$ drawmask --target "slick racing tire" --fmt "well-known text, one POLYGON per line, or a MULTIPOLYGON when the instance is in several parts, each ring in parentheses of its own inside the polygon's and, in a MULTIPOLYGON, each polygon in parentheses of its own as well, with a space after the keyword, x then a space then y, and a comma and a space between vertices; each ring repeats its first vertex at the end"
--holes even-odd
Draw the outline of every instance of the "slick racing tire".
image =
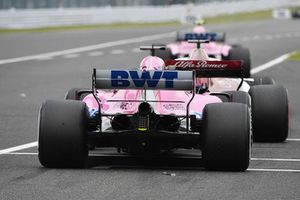
POLYGON ((167 60, 171 60, 175 58, 172 53, 171 49, 167 48, 164 50, 156 50, 155 52, 155 56, 159 57, 165 61, 167 60))
POLYGON ((217 35, 215 39, 215 42, 225 43, 226 41, 226 33, 224 32, 222 32, 218 34, 217 35))
POLYGON ((179 33, 177 30, 176 34, 176 38, 175 41, 178 42, 184 41, 185 39, 185 34, 184 33, 179 31, 179 33))
POLYGON ((247 92, 241 91, 226 91, 225 93, 229 94, 230 96, 229 100, 230 102, 241 103, 246 104, 249 108, 251 105, 251 101, 250 96, 247 92))
POLYGON ((244 78, 246 78, 250 77, 251 64, 250 53, 249 49, 239 46, 238 46, 230 49, 229 54, 225 59, 228 60, 242 60, 244 61, 243 68, 243 72, 244 78))
POLYGON ((250 115, 249 110, 245 104, 237 103, 215 103, 213 104, 209 104, 205 106, 203 114, 203 126, 201 130, 202 148, 202 155, 204 167, 209 170, 232 171, 244 171, 249 167, 251 142, 252 141, 251 132, 250 115))
POLYGON ((254 81, 246 81, 250 86, 259 85, 275 85, 275 80, 273 78, 269 77, 253 77, 254 81))
POLYGON ((252 106, 253 138, 255 142, 281 142, 285 141, 288 135, 289 123, 289 107, 287 90, 283 86, 273 85, 259 85, 257 86, 252 86, 249 92, 252 102, 252 106))
POLYGON ((67 100, 69 101, 61 100, 48 100, 43 103, 40 110, 39 117, 38 140, 38 151, 40 163, 45 167, 54 168, 77 168, 84 167, 88 156, 87 141, 87 110, 85 103, 79 101, 67 100))
POLYGON ((88 91, 89 89, 76 88, 72 88, 66 93, 65 98, 67 100, 82 100, 85 96, 89 94, 88 92, 80 92, 83 91, 88 91))

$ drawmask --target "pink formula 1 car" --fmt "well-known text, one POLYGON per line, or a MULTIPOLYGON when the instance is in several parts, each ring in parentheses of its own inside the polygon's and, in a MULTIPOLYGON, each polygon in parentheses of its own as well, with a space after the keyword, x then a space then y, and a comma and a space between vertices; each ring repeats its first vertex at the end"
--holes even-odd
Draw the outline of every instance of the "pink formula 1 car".
MULTIPOLYGON (((231 70, 227 76, 218 76, 216 79, 216 74, 209 78, 205 78, 201 77, 196 79, 196 88, 201 88, 215 94, 231 94, 234 101, 247 104, 252 111, 253 138, 255 142, 283 142, 287 138, 289 129, 289 105, 287 89, 279 85, 275 85, 275 81, 269 77, 258 77, 243 79, 245 78, 228 78, 233 72, 231 70), (248 94, 250 95, 251 101, 249 101, 248 94), (273 97, 272 101, 270 101, 270 97, 273 97)), ((175 60, 167 60, 165 65, 176 65, 175 69, 195 70, 199 72, 198 68, 204 65, 208 65, 210 62, 213 67, 216 61, 218 64, 218 59, 212 58, 208 56, 204 48, 200 48, 201 43, 206 43, 210 41, 194 40, 189 40, 190 43, 196 43, 198 48, 191 50, 189 57, 182 58, 175 60)), ((241 73, 245 73, 243 69, 241 73)), ((218 69, 220 72, 222 69, 218 69)))
POLYGON ((176 41, 167 45, 167 51, 157 51, 157 56, 162 58, 163 60, 174 59, 188 56, 191 51, 195 48, 195 44, 188 43, 188 40, 208 40, 212 42, 204 45, 203 47, 208 55, 210 57, 211 57, 223 60, 243 60, 244 65, 243 67, 244 73, 244 77, 250 77, 251 64, 250 53, 249 49, 245 48, 240 45, 230 45, 225 43, 225 33, 221 32, 222 33, 207 32, 204 26, 201 24, 194 27, 192 31, 188 32, 178 32, 177 34, 176 41))
MULTIPOLYGON (((239 77, 241 73, 241 61, 219 61, 215 63, 213 68, 203 65, 200 70, 192 71, 170 70, 161 58, 154 56, 148 56, 142 60, 139 69, 133 70, 109 70, 93 69, 92 90, 72 89, 66 94, 66 100, 47 100, 42 104, 39 115, 38 144, 39 160, 44 167, 83 167, 88 157, 89 146, 102 147, 116 147, 119 152, 138 153, 156 153, 174 150, 180 148, 192 149, 201 150, 205 169, 243 171, 247 169, 249 165, 252 138, 251 133, 251 115, 247 105, 232 101, 231 95, 225 94, 226 102, 224 102, 222 95, 210 93, 206 91, 196 93, 196 77, 200 76, 204 78, 218 76, 224 76, 239 77)), ((157 47, 149 47, 153 52, 157 47)))

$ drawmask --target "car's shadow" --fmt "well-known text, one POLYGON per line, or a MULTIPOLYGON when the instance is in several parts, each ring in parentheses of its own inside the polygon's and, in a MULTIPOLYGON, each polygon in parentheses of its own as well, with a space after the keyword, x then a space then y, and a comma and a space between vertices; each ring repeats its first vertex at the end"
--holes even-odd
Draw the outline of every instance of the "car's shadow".
POLYGON ((195 152, 195 150, 191 151, 192 150, 186 150, 176 151, 171 153, 149 154, 141 154, 135 155, 137 154, 116 153, 116 151, 102 151, 97 149, 96 151, 89 151, 89 157, 87 167, 88 168, 106 167, 113 168, 157 168, 161 169, 166 168, 188 168, 203 169, 203 166, 201 156, 201 152, 199 151, 195 152))

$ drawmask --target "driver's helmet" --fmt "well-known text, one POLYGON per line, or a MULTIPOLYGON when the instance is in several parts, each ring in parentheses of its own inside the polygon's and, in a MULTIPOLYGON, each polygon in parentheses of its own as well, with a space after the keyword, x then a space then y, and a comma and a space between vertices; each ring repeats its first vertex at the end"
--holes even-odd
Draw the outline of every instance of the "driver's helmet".
POLYGON ((203 26, 205 23, 206 22, 202 19, 198 20, 196 20, 195 23, 196 26, 193 28, 193 32, 196 33, 205 33, 206 31, 205 27, 203 26))
MULTIPOLYGON (((207 54, 204 49, 199 48, 201 49, 195 49, 190 53, 189 58, 191 60, 195 60, 204 61, 209 60, 209 58, 207 54)), ((196 87, 197 91, 203 91, 204 92, 208 90, 209 84, 210 79, 208 78, 196 78, 196 87)), ((203 92, 199 92, 201 93, 203 92)))
POLYGON ((200 25, 204 25, 205 24, 205 20, 203 19, 199 19, 195 21, 194 24, 199 26, 200 25))
POLYGON ((141 61, 140 66, 140 70, 146 71, 151 70, 163 70, 165 66, 165 62, 161 58, 154 56, 148 56, 146 57, 141 61))

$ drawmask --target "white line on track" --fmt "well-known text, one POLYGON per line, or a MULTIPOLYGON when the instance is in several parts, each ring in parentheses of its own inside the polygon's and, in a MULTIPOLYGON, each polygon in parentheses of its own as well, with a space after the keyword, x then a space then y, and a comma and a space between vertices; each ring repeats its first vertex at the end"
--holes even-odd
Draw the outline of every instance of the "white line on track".
POLYGON ((99 51, 96 51, 88 53, 88 55, 93 57, 94 56, 99 56, 103 55, 103 52, 99 51))
POLYGON ((261 36, 257 35, 256 34, 253 38, 253 40, 260 40, 261 38, 261 36))
POLYGON ((39 59, 43 57, 50 57, 61 56, 69 54, 73 54, 78 53, 90 51, 107 48, 110 47, 114 47, 128 44, 137 43, 154 40, 166 38, 173 37, 175 36, 175 32, 167 32, 169 33, 158 34, 139 37, 109 42, 86 46, 64 50, 51 52, 47 53, 39 54, 28 56, 13 58, 0 60, 0 65, 20 62, 34 60, 39 59))
POLYGON ((38 153, 34 152, 12 152, 10 153, 6 153, 2 155, 38 155, 38 153))
POLYGON ((72 58, 76 58, 80 56, 80 54, 66 54, 68 55, 64 55, 63 57, 68 59, 72 58))
POLYGON ((300 170, 298 169, 272 169, 264 168, 266 169, 261 168, 263 169, 255 168, 248 168, 247 171, 251 171, 264 172, 298 172, 299 174, 300 170))
POLYGON ((136 53, 140 53, 141 52, 140 48, 133 48, 131 51, 131 52, 136 53))
POLYGON ((37 60, 45 61, 46 60, 50 60, 54 58, 49 56, 47 57, 46 55, 45 57, 41 57, 38 59, 37 60))
POLYGON ((268 62, 264 64, 259 66, 252 69, 251 70, 251 74, 255 74, 259 72, 263 71, 276 65, 282 62, 288 58, 289 57, 289 53, 287 54, 285 54, 279 57, 268 62))
POLYGON ((122 54, 126 51, 119 49, 115 49, 117 50, 112 50, 110 53, 114 55, 122 54))
POLYGON ((269 161, 284 162, 300 162, 300 159, 291 159, 275 158, 251 158, 251 161, 269 161))
POLYGON ((287 141, 300 141, 300 138, 289 138, 287 139, 285 140, 287 141))
POLYGON ((17 151, 21 150, 26 149, 37 146, 38 142, 36 141, 34 142, 33 142, 17 146, 1 150, 0 151, 0 155, 5 154, 11 153, 17 151))

